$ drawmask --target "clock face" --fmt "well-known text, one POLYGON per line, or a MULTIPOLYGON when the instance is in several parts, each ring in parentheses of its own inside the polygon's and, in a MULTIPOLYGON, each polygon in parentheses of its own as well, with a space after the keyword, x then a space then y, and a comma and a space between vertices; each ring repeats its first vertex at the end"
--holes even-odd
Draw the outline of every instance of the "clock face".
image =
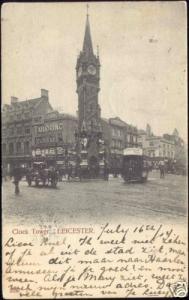
POLYGON ((88 73, 92 75, 95 75, 96 73, 96 69, 93 65, 89 65, 87 71, 88 69, 88 73))
POLYGON ((82 73, 82 67, 80 67, 78 71, 78 77, 80 77, 82 73))

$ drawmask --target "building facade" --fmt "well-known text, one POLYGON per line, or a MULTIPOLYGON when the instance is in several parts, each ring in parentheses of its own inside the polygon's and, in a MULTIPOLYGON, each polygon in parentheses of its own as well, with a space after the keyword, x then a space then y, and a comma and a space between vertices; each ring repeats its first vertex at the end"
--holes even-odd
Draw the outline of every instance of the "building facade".
POLYGON ((167 137, 167 135, 159 136, 155 136, 152 132, 150 127, 147 123, 146 131, 142 130, 139 130, 138 142, 141 147, 143 148, 144 152, 144 154, 150 157, 152 162, 153 162, 154 166, 157 166, 160 160, 170 161, 174 161, 175 159, 176 152, 175 143, 173 139, 167 137))
POLYGON ((33 128, 32 147, 32 160, 35 161, 46 162, 48 166, 58 166, 65 165, 71 157, 74 152, 76 147, 75 140, 75 132, 78 126, 78 119, 74 116, 67 114, 58 113, 57 111, 53 111, 49 113, 42 116, 38 122, 33 124, 33 128))
POLYGON ((33 124, 36 122, 40 115, 45 115, 53 110, 49 102, 48 91, 44 89, 41 89, 41 95, 39 98, 31 99, 23 101, 19 101, 17 97, 11 97, 11 101, 10 105, 7 104, 3 106, 2 117, 2 151, 3 165, 9 170, 16 164, 22 164, 26 165, 30 164, 31 160, 32 144, 32 132, 33 124))
POLYGON ((186 146, 184 141, 179 135, 179 133, 177 129, 174 129, 173 133, 171 134, 164 134, 163 136, 165 139, 170 141, 174 143, 175 157, 174 157, 176 162, 180 165, 182 166, 186 166, 187 158, 187 153, 186 146))
POLYGON ((110 166, 114 169, 117 168, 121 168, 122 162, 123 150, 126 148, 134 147, 138 147, 138 131, 136 127, 126 123, 118 117, 107 119, 102 119, 102 129, 105 142, 108 148, 110 166))

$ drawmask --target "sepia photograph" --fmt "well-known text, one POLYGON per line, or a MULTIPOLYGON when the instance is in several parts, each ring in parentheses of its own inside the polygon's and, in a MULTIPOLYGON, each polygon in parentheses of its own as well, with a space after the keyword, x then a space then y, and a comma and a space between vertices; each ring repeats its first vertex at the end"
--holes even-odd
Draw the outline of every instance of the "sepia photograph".
POLYGON ((143 297, 186 297, 188 293, 187 227, 188 221, 187 184, 188 180, 187 99, 187 7, 185 1, 146 1, 66 2, 4 3, 1 8, 1 18, 2 104, 1 108, 2 158, 2 232, 3 298, 8 299, 122 298, 143 297))

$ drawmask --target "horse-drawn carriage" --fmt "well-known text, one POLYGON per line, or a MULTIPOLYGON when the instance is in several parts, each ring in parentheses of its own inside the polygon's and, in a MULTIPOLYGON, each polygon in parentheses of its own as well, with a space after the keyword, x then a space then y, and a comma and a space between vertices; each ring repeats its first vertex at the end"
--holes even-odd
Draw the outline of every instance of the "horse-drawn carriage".
POLYGON ((58 180, 58 173, 56 169, 52 167, 50 167, 48 168, 45 163, 33 163, 33 167, 30 169, 28 171, 26 175, 26 179, 28 183, 29 186, 31 186, 33 182, 34 183, 36 187, 37 186, 41 185, 44 186, 50 185, 55 188, 57 186, 58 180))

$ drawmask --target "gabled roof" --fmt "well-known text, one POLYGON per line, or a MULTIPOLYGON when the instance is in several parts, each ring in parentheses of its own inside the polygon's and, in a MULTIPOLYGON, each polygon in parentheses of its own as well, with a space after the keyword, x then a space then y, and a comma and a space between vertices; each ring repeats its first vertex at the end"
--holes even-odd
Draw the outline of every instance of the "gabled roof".
POLYGON ((32 99, 21 101, 20 101, 13 103, 9 104, 11 105, 6 105, 7 111, 17 110, 30 109, 34 108, 36 106, 41 102, 42 98, 34 98, 36 99, 32 99))

